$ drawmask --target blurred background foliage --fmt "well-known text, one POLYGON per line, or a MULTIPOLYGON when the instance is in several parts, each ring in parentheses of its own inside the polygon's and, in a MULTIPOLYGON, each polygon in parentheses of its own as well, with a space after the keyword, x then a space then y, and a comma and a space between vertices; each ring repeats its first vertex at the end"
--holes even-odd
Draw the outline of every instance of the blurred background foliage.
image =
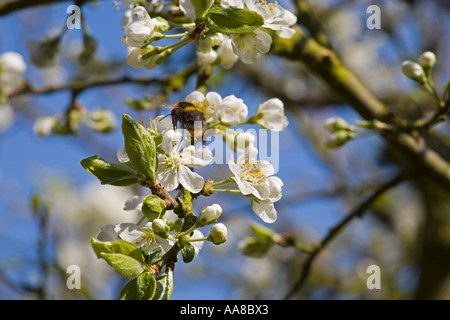
MULTIPOLYGON (((83 3, 84 30, 66 30, 68 0, 14 11, 0 17, 0 52, 17 51, 25 57, 28 67, 25 77, 35 92, 14 94, 11 98, 14 114, 2 115, 0 144, 0 299, 116 299, 126 279, 119 276, 103 261, 97 259, 90 246, 90 238, 97 236, 102 225, 137 220, 136 212, 124 211, 123 206, 128 197, 146 190, 102 186, 81 167, 80 160, 94 154, 112 161, 123 142, 119 129, 102 130, 91 122, 82 124, 68 114, 75 110, 88 113, 108 108, 118 120, 123 112, 142 120, 169 112, 158 108, 161 102, 173 103, 181 100, 196 87, 195 46, 187 46, 155 70, 135 69, 126 65, 120 23, 124 8, 105 0, 83 3), (44 65, 38 66, 30 62, 30 43, 60 36, 59 47, 53 58, 46 52, 44 65), (61 130, 40 138, 32 127, 41 116, 55 116, 61 130), (81 291, 66 288, 67 265, 79 265, 82 272, 81 291), (170 80, 180 71, 184 72, 180 82, 170 80), (165 81, 145 81, 157 78, 165 81)), ((350 142, 337 151, 324 148, 327 135, 322 123, 329 117, 339 116, 350 122, 361 119, 344 99, 334 93, 303 64, 270 55, 253 65, 238 64, 230 71, 216 68, 208 87, 224 96, 231 93, 245 100, 251 115, 262 101, 276 96, 284 101, 290 124, 280 135, 278 176, 284 180, 283 198, 276 204, 279 219, 270 227, 283 239, 293 239, 308 248, 320 241, 348 213, 405 165, 378 135, 370 135, 350 142)), ((314 259, 308 278, 289 298, 302 299, 450 299, 450 191, 424 176, 402 183, 384 193, 362 217, 353 221, 314 259), (366 268, 374 264, 381 268, 381 290, 368 290, 366 268)), ((369 1, 339 0, 316 0, 309 3, 342 61, 383 103, 406 119, 416 119, 434 111, 435 104, 429 95, 401 73, 401 61, 408 59, 415 60, 425 50, 434 51, 439 59, 433 74, 438 91, 442 92, 450 74, 450 3, 446 1, 403 0, 369 1), (381 7, 381 30, 370 30, 366 27, 367 7, 372 4, 381 7)), ((238 251, 239 242, 251 234, 249 223, 259 222, 248 201, 232 195, 218 194, 195 201, 195 211, 216 202, 222 205, 224 214, 219 219, 228 226, 228 242, 219 246, 205 245, 198 258, 189 264, 177 263, 173 299, 283 299, 298 280, 309 255, 290 245, 274 244, 262 258, 247 257, 238 251)), ((426 137, 435 150, 445 158, 450 158, 450 126, 442 121, 426 137)), ((227 165, 204 168, 203 177, 219 181, 229 176, 227 165)), ((281 2, 294 13, 302 0, 281 2)))

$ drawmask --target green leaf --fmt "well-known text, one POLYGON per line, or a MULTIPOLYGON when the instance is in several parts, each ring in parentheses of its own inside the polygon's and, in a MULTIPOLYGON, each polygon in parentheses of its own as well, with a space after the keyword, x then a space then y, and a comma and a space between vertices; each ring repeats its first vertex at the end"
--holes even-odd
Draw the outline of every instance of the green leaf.
POLYGON ((238 34, 251 32, 264 24, 264 18, 256 12, 247 9, 225 8, 215 8, 208 12, 205 18, 205 24, 211 31, 229 34, 238 34))
POLYGON ((155 181, 155 171, 157 162, 156 157, 156 146, 152 134, 138 122, 126 114, 123 114, 122 128, 122 132, 124 136, 126 153, 127 153, 134 168, 154 183, 155 181))
POLYGON ((189 242, 185 244, 181 250, 181 252, 183 259, 184 262, 187 263, 191 262, 194 259, 195 255, 195 249, 193 244, 189 242))
POLYGON ((157 196, 155 195, 149 195, 143 200, 142 211, 144 215, 148 220, 152 221, 157 218, 164 211, 166 206, 163 200, 157 196))
POLYGON ((115 269, 116 273, 117 273, 126 277, 131 278, 135 277, 142 273, 145 269, 145 265, 141 262, 137 260, 130 256, 118 253, 105 253, 101 252, 100 257, 102 258, 115 269))
POLYGON ((165 273, 157 277, 156 278, 156 288, 155 293, 152 299, 153 300, 170 300, 171 296, 172 295, 174 286, 173 281, 173 274, 174 273, 170 272, 169 273, 165 273))
POLYGON ((122 290, 120 294, 120 300, 150 300, 154 296, 156 287, 156 281, 154 277, 147 272, 145 272, 128 282, 122 290))
POLYGON ((210 9, 214 2, 214 0, 191 0, 191 2, 194 7, 196 12, 196 16, 199 18, 202 18, 206 12, 210 9))
POLYGON ((252 257, 255 258, 261 258, 268 252, 272 245, 272 242, 265 238, 255 237, 246 237, 242 240, 242 244, 239 247, 240 251, 246 256, 252 257))
POLYGON ((140 249, 133 244, 122 240, 116 241, 100 241, 92 237, 91 242, 94 251, 98 258, 102 258, 101 253, 116 253, 126 255, 139 261, 144 261, 144 258, 140 249))
POLYGON ((144 256, 146 262, 149 266, 153 261, 153 260, 159 256, 162 250, 163 249, 159 246, 151 250, 147 248, 141 247, 139 248, 144 256))
POLYGON ((92 156, 82 160, 81 164, 86 170, 97 178, 103 184, 108 184, 116 186, 127 186, 139 183, 144 180, 144 177, 142 176, 132 168, 124 164, 116 163, 112 163, 108 162, 97 156, 92 156))

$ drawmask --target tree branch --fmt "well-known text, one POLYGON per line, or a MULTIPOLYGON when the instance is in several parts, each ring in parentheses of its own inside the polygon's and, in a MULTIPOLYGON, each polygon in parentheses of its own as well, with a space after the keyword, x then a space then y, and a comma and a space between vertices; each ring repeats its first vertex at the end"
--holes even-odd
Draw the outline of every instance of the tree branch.
POLYGON ((305 261, 298 280, 294 284, 284 299, 289 299, 294 293, 302 288, 306 281, 310 273, 312 265, 318 255, 336 238, 355 217, 361 217, 380 196, 389 190, 408 178, 403 172, 397 174, 394 178, 378 188, 374 193, 358 205, 343 218, 338 224, 331 228, 327 235, 323 238, 315 248, 309 255, 305 261))
POLYGON ((78 94, 85 90, 97 87, 125 84, 126 83, 132 83, 142 85, 159 84, 167 88, 169 87, 177 91, 180 87, 180 83, 183 84, 189 76, 197 71, 197 67, 195 64, 185 68, 177 75, 172 75, 161 78, 143 78, 137 79, 126 76, 116 79, 109 79, 90 82, 74 82, 57 87, 50 87, 38 89, 34 89, 27 85, 23 86, 20 90, 12 93, 8 98, 12 98, 23 95, 43 95, 68 90, 77 92, 78 94))
POLYGON ((320 21, 316 16, 307 0, 298 0, 294 1, 297 8, 297 16, 298 20, 309 32, 314 39, 320 44, 329 49, 333 50, 331 42, 323 26, 320 21))
MULTIPOLYGON (((297 27, 297 31, 293 39, 283 39, 273 35, 272 53, 279 56, 304 63, 313 73, 321 78, 335 93, 339 95, 356 111, 366 120, 378 120, 395 125, 396 120, 392 112, 371 93, 357 78, 353 73, 343 66, 335 53, 327 48, 322 46, 315 40, 308 37, 297 27)), ((412 170, 430 175, 434 179, 450 189, 450 164, 437 153, 425 145, 422 139, 418 139, 405 132, 394 130, 383 132, 382 136, 393 148, 399 152, 399 160, 413 164, 412 170)))

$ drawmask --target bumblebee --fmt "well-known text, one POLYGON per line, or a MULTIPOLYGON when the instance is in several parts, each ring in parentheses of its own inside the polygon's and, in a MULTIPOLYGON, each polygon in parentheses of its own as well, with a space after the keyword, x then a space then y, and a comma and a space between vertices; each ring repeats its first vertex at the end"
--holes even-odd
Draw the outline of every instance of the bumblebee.
POLYGON ((206 120, 202 109, 196 106, 191 103, 184 101, 182 101, 174 104, 171 113, 173 128, 176 131, 178 122, 182 123, 181 124, 181 128, 188 130, 192 137, 201 136, 205 130, 206 126, 206 120))

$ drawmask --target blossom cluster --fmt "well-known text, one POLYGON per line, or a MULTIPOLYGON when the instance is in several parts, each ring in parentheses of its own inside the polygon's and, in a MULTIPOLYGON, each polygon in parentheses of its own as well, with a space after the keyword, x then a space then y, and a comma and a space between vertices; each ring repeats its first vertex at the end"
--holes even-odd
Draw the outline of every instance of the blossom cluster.
MULTIPOLYGON (((264 129, 280 131, 287 127, 288 121, 284 113, 284 106, 281 100, 274 98, 261 103, 252 117, 248 117, 248 108, 243 100, 233 95, 222 97, 219 93, 211 91, 205 94, 195 91, 186 96, 185 100, 204 112, 207 127, 212 133, 222 138, 235 155, 228 161, 229 177, 225 180, 216 182, 203 177, 196 169, 212 164, 213 153, 208 144, 197 143, 203 140, 192 139, 186 130, 174 129, 171 119, 160 116, 148 124, 140 124, 127 115, 121 127, 125 137, 125 147, 118 150, 117 154, 118 164, 109 163, 96 156, 84 159, 81 164, 104 184, 123 186, 139 183, 146 185, 158 185, 170 194, 173 190, 183 195, 183 199, 188 201, 193 196, 213 196, 217 193, 241 194, 249 199, 254 213, 266 223, 274 223, 277 218, 277 212, 274 205, 282 196, 283 181, 275 173, 272 163, 263 159, 258 159, 258 150, 254 143, 257 138, 248 132, 237 133, 231 127, 243 124, 258 124, 264 129), (148 162, 143 156, 153 154, 152 150, 141 152, 144 148, 139 141, 147 141, 143 136, 150 138, 155 152, 154 161, 148 162), (235 186, 228 189, 218 187, 226 184, 235 186), (146 164, 141 168, 137 161, 142 161, 146 164), (133 136, 131 140, 127 140, 126 134, 133 136), (127 141, 132 143, 134 147, 127 146, 127 141), (235 143, 229 143, 230 135, 235 143), (148 164, 154 169, 148 171, 148 164)), ((194 219, 188 222, 188 216, 172 206, 166 210, 167 198, 152 190, 151 194, 142 196, 135 195, 125 203, 124 210, 137 212, 139 221, 105 225, 93 243, 94 249, 99 256, 115 267, 118 273, 130 274, 116 265, 116 259, 126 259, 121 255, 111 255, 110 250, 124 251, 123 244, 114 246, 114 243, 125 243, 159 256, 152 263, 161 265, 179 248, 183 256, 183 261, 189 262, 198 255, 205 241, 218 245, 227 241, 227 227, 222 223, 216 223, 222 212, 222 207, 218 204, 213 204, 202 209, 194 219), (211 225, 207 237, 199 228, 211 225)))
POLYGON ((133 6, 133 1, 124 1, 128 8, 123 17, 122 26, 126 34, 123 39, 123 43, 127 48, 127 63, 136 68, 143 67, 151 69, 157 66, 175 51, 194 40, 197 44, 197 63, 203 67, 214 65, 221 65, 226 69, 230 69, 238 59, 247 64, 256 62, 261 55, 269 52, 272 42, 272 37, 266 30, 273 30, 279 37, 290 38, 296 33, 292 26, 298 21, 294 14, 280 6, 277 1, 257 0, 227 0, 221 1, 220 6, 211 1, 204 1, 207 8, 203 8, 201 13, 191 0, 180 0, 179 9, 186 17, 191 19, 192 23, 179 24, 170 22, 161 17, 160 14, 164 7, 164 1, 156 0, 145 6, 133 6), (152 42, 167 38, 178 38, 182 38, 178 42, 163 46, 154 46, 152 42), (208 11, 222 15, 220 19, 209 23, 208 11), (222 21, 233 19, 232 14, 240 14, 232 26, 222 21), (167 32, 177 28, 182 28, 184 32, 177 34, 167 32), (235 26, 242 20, 243 26, 235 26), (247 15, 237 12, 242 9, 247 15), (197 35, 199 26, 201 30, 200 36, 197 35), (229 9, 233 11, 220 11, 220 9, 229 9), (149 10, 155 17, 150 18, 149 10), (245 19, 250 19, 247 25, 245 19))

